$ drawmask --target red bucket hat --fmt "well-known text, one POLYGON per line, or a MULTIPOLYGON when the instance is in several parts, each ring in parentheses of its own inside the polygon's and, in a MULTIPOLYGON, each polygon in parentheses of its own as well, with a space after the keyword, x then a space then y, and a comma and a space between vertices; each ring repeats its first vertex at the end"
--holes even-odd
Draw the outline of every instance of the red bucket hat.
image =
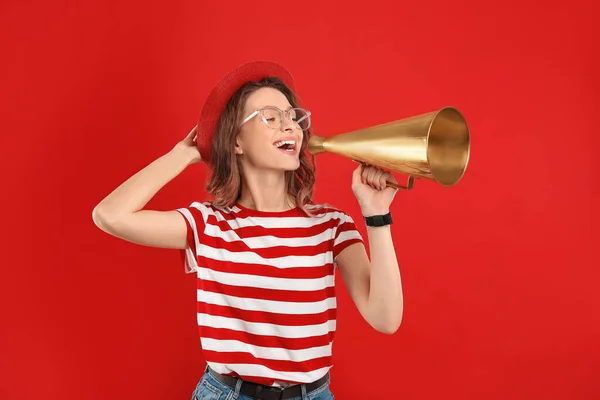
POLYGON ((212 139, 214 134, 221 114, 231 96, 244 84, 251 81, 258 81, 267 77, 278 77, 293 91, 295 91, 295 86, 293 78, 289 72, 282 66, 276 63, 268 61, 254 61, 239 66, 222 78, 213 88, 209 94, 202 108, 198 122, 197 137, 197 145, 203 161, 207 163, 211 162, 212 139))

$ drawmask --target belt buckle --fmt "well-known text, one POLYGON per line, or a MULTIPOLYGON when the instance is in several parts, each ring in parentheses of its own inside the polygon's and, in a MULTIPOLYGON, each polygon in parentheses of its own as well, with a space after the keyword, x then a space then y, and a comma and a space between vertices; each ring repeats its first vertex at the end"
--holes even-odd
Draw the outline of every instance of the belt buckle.
POLYGON ((280 387, 273 387, 258 385, 256 390, 255 399, 260 400, 281 400, 283 397, 283 393, 286 388, 280 387))

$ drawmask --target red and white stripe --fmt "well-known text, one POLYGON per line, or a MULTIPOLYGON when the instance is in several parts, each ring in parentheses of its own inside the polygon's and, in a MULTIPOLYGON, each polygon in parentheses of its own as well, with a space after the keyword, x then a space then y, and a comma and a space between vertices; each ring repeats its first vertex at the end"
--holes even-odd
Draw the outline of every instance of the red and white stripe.
POLYGON ((214 208, 210 203, 195 202, 188 207, 177 209, 187 220, 189 248, 184 251, 186 273, 197 273, 197 319, 203 354, 208 364, 219 373, 239 376, 245 379, 269 385, 276 385, 280 382, 311 382, 323 376, 332 367, 331 352, 336 325, 335 258, 347 245, 363 241, 352 218, 339 210, 313 207, 314 217, 305 216, 299 209, 278 213, 257 212, 236 206, 225 209, 214 208))

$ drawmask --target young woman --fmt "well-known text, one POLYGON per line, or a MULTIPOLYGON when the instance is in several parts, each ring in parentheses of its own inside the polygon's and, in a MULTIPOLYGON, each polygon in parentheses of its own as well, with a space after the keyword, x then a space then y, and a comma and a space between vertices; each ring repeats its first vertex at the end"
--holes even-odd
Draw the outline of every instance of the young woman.
POLYGON ((392 175, 377 168, 359 165, 349 180, 367 226, 370 259, 352 218, 339 209, 313 203, 314 163, 306 149, 311 127, 311 113, 300 107, 294 91, 294 83, 288 72, 276 63, 253 62, 235 69, 218 83, 206 100, 197 126, 168 152, 131 177, 100 202, 93 211, 94 222, 103 231, 128 241, 142 245, 182 250, 186 272, 197 274, 197 317, 200 339, 207 366, 193 395, 193 399, 331 399, 329 372, 332 365, 331 349, 336 326, 335 272, 338 267, 351 297, 365 320, 375 329, 386 334, 393 334, 400 326, 403 310, 403 297, 400 274, 390 231, 390 205, 397 190, 386 186, 386 182, 396 182, 392 175), (213 172, 206 188, 214 199, 167 211, 144 210, 150 199, 189 165, 200 161, 206 162, 213 172))

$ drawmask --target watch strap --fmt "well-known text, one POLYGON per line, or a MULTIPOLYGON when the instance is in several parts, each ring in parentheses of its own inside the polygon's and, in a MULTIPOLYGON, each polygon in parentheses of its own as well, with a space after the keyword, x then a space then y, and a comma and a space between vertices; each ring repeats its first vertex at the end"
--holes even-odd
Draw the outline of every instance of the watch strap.
POLYGON ((392 224, 393 222, 392 218, 391 213, 386 213, 388 214, 380 215, 376 215, 365 217, 364 218, 367 226, 376 227, 384 226, 392 224))

